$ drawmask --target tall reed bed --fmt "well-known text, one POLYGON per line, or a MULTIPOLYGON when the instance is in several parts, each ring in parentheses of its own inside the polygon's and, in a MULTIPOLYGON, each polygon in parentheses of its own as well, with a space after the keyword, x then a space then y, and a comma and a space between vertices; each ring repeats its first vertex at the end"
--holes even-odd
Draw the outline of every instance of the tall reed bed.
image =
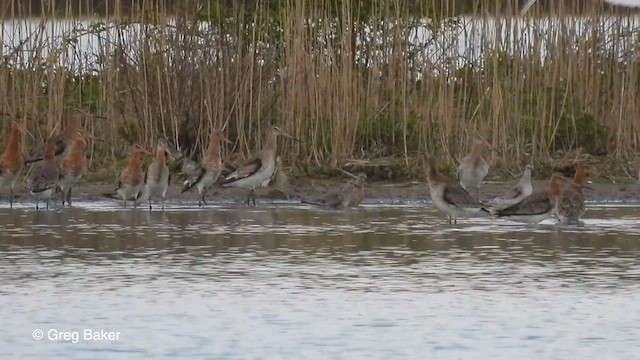
MULTIPOLYGON (((230 139, 237 139, 233 156, 244 157, 261 145, 263 130, 270 124, 277 123, 303 142, 281 141, 280 149, 286 163, 307 172, 337 166, 351 159, 394 158, 412 171, 426 154, 454 163, 478 134, 490 140, 503 154, 492 159, 498 167, 517 169, 529 162, 549 164, 580 152, 622 161, 634 160, 640 148, 638 18, 626 13, 603 13, 600 4, 575 9, 563 4, 544 14, 532 10, 525 18, 517 16, 519 1, 503 1, 498 9, 492 2, 474 1, 470 15, 449 18, 450 9, 438 0, 418 2, 395 0, 366 2, 325 0, 292 0, 239 2, 208 0, 176 2, 169 11, 163 1, 133 0, 132 7, 122 14, 120 1, 107 2, 107 17, 71 17, 78 9, 68 9, 66 18, 56 17, 53 1, 42 2, 43 14, 34 14, 14 1, 3 9, 3 58, 0 64, 0 112, 5 114, 3 124, 13 117, 24 120, 32 136, 26 147, 31 147, 58 127, 68 110, 78 108, 102 117, 85 121, 106 142, 93 145, 93 159, 101 168, 116 169, 131 143, 139 142, 151 147, 159 136, 171 137, 196 158, 207 141, 211 128, 223 128, 230 139)), ((80 3, 80 12, 91 13, 92 2, 80 3)))

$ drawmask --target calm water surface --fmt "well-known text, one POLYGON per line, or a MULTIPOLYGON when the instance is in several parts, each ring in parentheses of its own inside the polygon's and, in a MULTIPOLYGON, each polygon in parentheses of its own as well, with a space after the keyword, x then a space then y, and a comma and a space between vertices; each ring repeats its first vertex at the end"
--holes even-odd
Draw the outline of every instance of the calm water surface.
POLYGON ((201 210, 174 207, 165 211, 121 210, 108 203, 79 203, 76 208, 38 212, 26 207, 11 210, 0 207, 0 358, 142 358, 179 357, 230 359, 264 358, 435 359, 587 359, 636 359, 640 353, 640 208, 591 207, 584 226, 524 226, 492 220, 469 221, 459 225, 445 225, 442 216, 430 207, 370 206, 339 213, 291 205, 249 209, 231 206, 201 210), (120 333, 117 340, 85 338, 84 330, 120 333), (43 340, 33 339, 41 329, 43 340))

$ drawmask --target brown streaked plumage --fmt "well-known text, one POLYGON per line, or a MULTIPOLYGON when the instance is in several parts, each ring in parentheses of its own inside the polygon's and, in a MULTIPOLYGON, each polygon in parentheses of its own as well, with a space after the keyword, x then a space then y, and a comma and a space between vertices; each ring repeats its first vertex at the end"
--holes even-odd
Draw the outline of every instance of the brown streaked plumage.
POLYGON ((5 151, 0 157, 0 189, 9 188, 9 198, 10 208, 13 204, 13 189, 16 181, 23 167, 23 158, 20 152, 21 135, 24 129, 17 121, 11 121, 11 129, 5 151))
MULTIPOLYGON (((61 133, 53 137, 53 139, 55 146, 55 156, 65 153, 65 151, 71 144, 76 135, 82 116, 81 112, 74 112, 69 115, 67 126, 61 133)), ((24 163, 27 164, 37 162, 43 159, 43 146, 36 148, 24 163)))
POLYGON ((142 167, 142 157, 146 154, 152 154, 140 145, 134 145, 131 150, 129 162, 119 175, 116 185, 116 191, 121 197, 123 201, 123 206, 127 207, 127 201, 134 201, 134 208, 136 205, 136 201, 139 196, 145 181, 145 173, 142 167))
POLYGON ((427 178, 429 185, 432 201, 437 208, 447 214, 449 223, 453 222, 456 223, 458 218, 468 218, 487 217, 491 215, 490 211, 482 204, 476 200, 462 187, 444 175, 440 174, 434 161, 429 159, 427 165, 427 178))
POLYGON ((95 138, 91 133, 80 129, 72 138, 69 146, 60 164, 60 173, 59 184, 62 195, 62 205, 65 206, 65 198, 68 205, 71 206, 71 199, 72 189, 80 180, 86 171, 88 166, 88 162, 86 158, 85 149, 87 144, 87 140, 95 138))
POLYGON ((300 201, 303 203, 336 209, 343 209, 357 206, 364 200, 364 188, 366 181, 366 174, 360 172, 354 181, 350 181, 346 184, 338 191, 330 193, 319 199, 310 201, 306 200, 300 201))
POLYGON ((161 197, 161 206, 163 210, 164 208, 165 199, 170 180, 170 174, 169 169, 166 163, 166 154, 169 146, 166 140, 162 138, 158 140, 156 155, 153 161, 149 166, 147 170, 145 185, 147 188, 149 199, 149 209, 152 209, 152 199, 155 197, 161 197))
POLYGON ((470 153, 461 160, 457 172, 457 177, 462 187, 468 191, 475 190, 476 200, 479 200, 479 187, 483 180, 487 176, 489 169, 489 163, 482 157, 482 153, 485 148, 496 150, 490 143, 483 139, 479 139, 474 142, 470 153))
POLYGON ((250 193, 245 203, 248 205, 252 203, 255 207, 255 188, 267 186, 275 170, 276 155, 277 149, 277 137, 281 135, 293 139, 291 135, 285 132, 278 127, 274 125, 268 131, 264 147, 250 158, 243 163, 232 173, 223 179, 220 183, 222 187, 236 187, 250 189, 250 193))
POLYGON ((43 161, 37 164, 36 167, 32 170, 28 179, 28 185, 30 193, 36 197, 36 209, 39 210, 39 198, 46 198, 46 209, 48 210, 51 196, 58 185, 59 173, 55 160, 55 139, 50 137, 46 140, 44 148, 43 161))
POLYGON ((584 214, 586 210, 585 203, 585 198, 583 190, 586 183, 586 177, 596 173, 587 165, 579 163, 580 164, 576 164, 576 171, 573 183, 563 190, 563 198, 558 208, 557 215, 560 221, 564 223, 577 223, 584 214))
MULTIPOLYGON (((187 174, 188 178, 184 183, 183 192, 185 192, 196 186, 200 195, 198 206, 207 205, 205 198, 207 191, 217 183, 222 173, 223 168, 222 155, 222 142, 233 143, 226 138, 221 130, 214 130, 211 135, 207 150, 203 155, 201 163, 195 167, 187 174)), ((184 162, 183 167, 188 163, 184 162)))
POLYGON ((566 183, 574 183, 559 173, 555 173, 550 178, 548 190, 535 192, 518 203, 497 211, 496 214, 498 217, 513 221, 534 224, 538 223, 550 217, 554 216, 563 198, 563 193, 561 184, 566 183))
POLYGON ((289 179, 284 169, 282 164, 282 160, 281 156, 276 156, 276 168, 273 176, 269 184, 270 190, 267 195, 268 198, 273 199, 285 200, 289 200, 291 196, 290 191, 290 184, 289 179))

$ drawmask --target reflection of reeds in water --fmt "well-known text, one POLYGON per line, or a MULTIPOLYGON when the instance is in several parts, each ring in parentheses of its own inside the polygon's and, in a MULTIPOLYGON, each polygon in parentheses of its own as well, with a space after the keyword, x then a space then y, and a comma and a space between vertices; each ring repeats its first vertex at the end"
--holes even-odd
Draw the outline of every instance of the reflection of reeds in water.
MULTIPOLYGON (((212 0, 196 5, 190 1, 174 5, 170 12, 159 2, 133 2, 135 11, 127 12, 125 21, 116 10, 112 19, 95 19, 93 27, 68 33, 61 45, 44 52, 53 18, 42 17, 42 25, 29 35, 32 52, 18 46, 6 52, 0 67, 0 108, 4 114, 25 119, 36 144, 58 124, 66 110, 78 108, 105 116, 108 120, 88 122, 107 143, 93 145, 93 160, 100 168, 115 169, 130 143, 140 142, 152 147, 160 134, 179 140, 186 150, 200 154, 212 127, 223 127, 229 138, 238 139, 237 148, 243 157, 261 146, 262 133, 268 123, 278 123, 304 142, 283 141, 280 146, 286 164, 295 160, 299 166, 328 166, 352 157, 375 158, 389 156, 406 159, 406 164, 428 152, 452 159, 465 152, 474 134, 482 134, 505 154, 498 165, 523 164, 533 158, 540 162, 578 148, 593 154, 614 154, 622 160, 640 150, 637 43, 634 37, 637 21, 623 14, 602 15, 602 4, 591 2, 591 8, 579 8, 584 17, 554 17, 554 21, 532 18, 505 17, 497 21, 483 21, 479 18, 518 9, 516 0, 505 1, 499 10, 483 3, 476 8, 475 18, 445 18, 448 10, 435 0, 420 8, 403 1, 380 2, 361 9, 346 1, 308 0, 280 2, 276 9, 267 2, 251 2, 241 6, 227 6, 212 0), (67 53, 85 33, 100 34, 95 55, 75 47, 75 59, 67 53), (459 39, 466 35, 472 45, 459 54, 459 39), (433 30, 432 36, 423 36, 425 29, 433 30)), ((4 19, 34 16, 16 6, 3 9, 4 19)), ((557 16, 577 12, 562 1, 557 16)), ((21 22, 5 22, 17 31, 21 22)), ((527 14, 536 15, 536 5, 527 14)))

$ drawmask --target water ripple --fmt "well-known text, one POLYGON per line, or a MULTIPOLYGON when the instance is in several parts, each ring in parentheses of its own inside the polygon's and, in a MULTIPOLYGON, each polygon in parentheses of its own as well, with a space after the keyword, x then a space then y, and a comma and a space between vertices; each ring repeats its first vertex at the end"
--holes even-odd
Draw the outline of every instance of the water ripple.
POLYGON ((447 226, 442 215, 429 207, 393 206, 367 206, 349 211, 332 212, 291 205, 251 209, 231 205, 204 209, 171 209, 167 211, 125 210, 82 204, 78 207, 44 213, 28 209, 0 210, 0 315, 1 321, 0 358, 65 358, 197 357, 226 358, 266 357, 433 358, 584 358, 599 357, 632 358, 637 352, 640 313, 637 302, 640 273, 640 244, 637 207, 591 206, 582 226, 555 225, 550 221, 534 227, 481 218, 447 226), (35 328, 76 331, 86 328, 122 331, 122 339, 115 341, 34 341, 31 335, 35 328))

